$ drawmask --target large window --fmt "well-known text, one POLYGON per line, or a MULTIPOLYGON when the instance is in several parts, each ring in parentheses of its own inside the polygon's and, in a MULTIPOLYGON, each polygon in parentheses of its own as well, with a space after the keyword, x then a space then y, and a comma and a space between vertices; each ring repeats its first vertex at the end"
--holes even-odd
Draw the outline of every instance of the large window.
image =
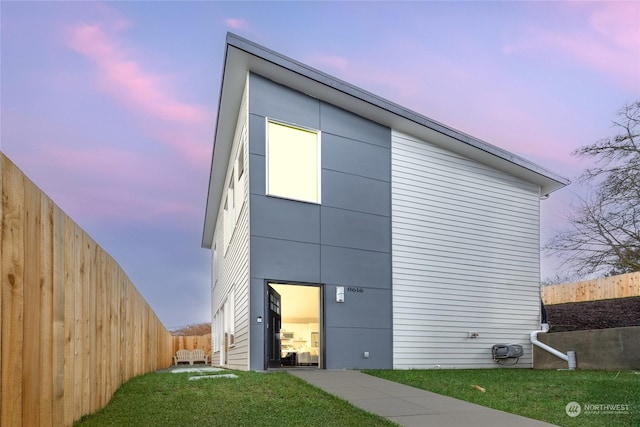
POLYGON ((320 132, 295 127, 277 122, 267 121, 267 194, 307 202, 320 203, 320 132))

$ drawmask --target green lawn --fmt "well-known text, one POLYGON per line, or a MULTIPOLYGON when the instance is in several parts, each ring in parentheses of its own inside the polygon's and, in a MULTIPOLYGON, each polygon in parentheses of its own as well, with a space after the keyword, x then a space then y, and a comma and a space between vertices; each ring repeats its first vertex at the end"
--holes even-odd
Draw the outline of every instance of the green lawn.
POLYGON ((640 372, 628 371, 613 372, 597 371, 549 371, 522 369, 492 369, 488 370, 377 370, 365 371, 372 375, 485 406, 563 426, 597 427, 610 426, 629 426, 640 427, 640 372), (625 414, 606 414, 598 407, 584 405, 630 405, 625 414), (573 418, 568 416, 565 409, 568 402, 578 402, 582 408, 582 413, 573 418), (483 387, 484 392, 473 386, 483 387))
MULTIPOLYGON (((131 379, 118 390, 107 407, 78 421, 77 426, 129 426, 142 427, 206 426, 388 426, 396 425, 375 415, 369 414, 284 372, 271 373, 241 372, 233 371, 238 379, 205 379, 189 382, 189 376, 198 374, 152 373, 131 379)), ((412 370, 404 371, 382 370, 365 371, 372 375, 486 406, 563 426, 607 427, 626 426, 640 427, 640 374, 630 371, 611 372, 595 371, 544 371, 524 369, 491 369, 487 370, 412 370), (585 404, 596 405, 616 404, 630 406, 625 414, 586 413, 585 404), (572 400, 583 406, 583 413, 574 418, 569 417, 564 408, 572 400), (485 393, 472 386, 484 388, 485 393)))
POLYGON ((120 388, 106 407, 92 415, 84 417, 74 425, 86 427, 93 426, 171 427, 178 426, 278 426, 391 426, 395 425, 386 419, 367 413, 284 372, 271 373, 235 372, 237 379, 203 379, 189 382, 189 377, 196 374, 151 373, 131 379, 120 388))

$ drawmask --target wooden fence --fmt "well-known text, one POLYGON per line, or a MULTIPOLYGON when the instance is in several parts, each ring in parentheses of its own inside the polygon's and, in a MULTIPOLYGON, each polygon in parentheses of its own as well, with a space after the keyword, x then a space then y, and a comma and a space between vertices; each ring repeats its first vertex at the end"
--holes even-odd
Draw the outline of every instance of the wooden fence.
POLYGON ((1 206, 0 257, 0 358, 0 425, 8 427, 19 426, 69 426, 82 415, 94 412, 107 404, 115 391, 123 382, 136 375, 170 366, 174 353, 174 340, 116 262, 25 176, 13 163, 0 153, 1 206))
POLYGON ((567 284, 542 287, 541 292, 544 303, 549 305, 573 302, 578 302, 629 297, 640 296, 640 272, 635 272, 626 274, 567 284))
POLYGON ((173 344, 174 353, 181 349, 185 349, 191 351, 195 349, 203 349, 210 360, 211 360, 212 338, 212 334, 208 334, 200 336, 173 336, 173 344))

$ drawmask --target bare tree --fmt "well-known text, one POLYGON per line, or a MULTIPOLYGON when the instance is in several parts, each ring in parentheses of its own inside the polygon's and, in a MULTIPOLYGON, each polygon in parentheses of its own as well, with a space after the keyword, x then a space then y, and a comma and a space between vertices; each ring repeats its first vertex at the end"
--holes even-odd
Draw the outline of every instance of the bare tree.
POLYGON ((595 159, 594 166, 584 171, 579 181, 588 185, 589 195, 580 199, 572 214, 568 218, 570 228, 554 236, 545 246, 545 250, 556 254, 580 275, 587 275, 596 273, 610 275, 640 270, 640 100, 626 105, 617 114, 618 120, 614 121, 614 126, 619 130, 615 136, 603 139, 594 144, 577 149, 573 154, 579 157, 595 159))
POLYGON ((203 322, 201 323, 189 324, 173 331, 172 332, 173 335, 182 336, 195 336, 206 335, 211 333, 211 323, 203 322))

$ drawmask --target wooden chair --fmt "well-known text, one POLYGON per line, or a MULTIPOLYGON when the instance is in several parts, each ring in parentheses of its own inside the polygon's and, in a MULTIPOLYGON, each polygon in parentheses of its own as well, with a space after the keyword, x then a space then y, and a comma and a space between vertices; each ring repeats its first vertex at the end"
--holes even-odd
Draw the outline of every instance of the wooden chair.
POLYGON ((208 356, 206 355, 204 350, 200 349, 196 349, 190 352, 190 364, 194 365, 194 362, 203 362, 204 364, 208 364, 208 356))
POLYGON ((177 365, 181 363, 185 363, 192 364, 191 359, 191 355, 189 351, 187 350, 182 349, 177 351, 175 356, 173 357, 174 361, 174 364, 177 365))

